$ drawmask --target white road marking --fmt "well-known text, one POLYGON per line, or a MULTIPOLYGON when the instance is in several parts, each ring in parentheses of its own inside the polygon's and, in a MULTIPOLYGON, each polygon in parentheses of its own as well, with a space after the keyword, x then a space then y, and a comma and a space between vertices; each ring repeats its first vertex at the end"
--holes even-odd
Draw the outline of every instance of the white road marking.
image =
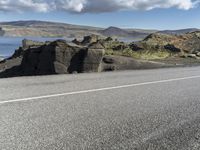
POLYGON ((57 97, 72 95, 88 93, 96 92, 101 91, 111 90, 124 88, 140 86, 153 84, 164 83, 176 81, 186 80, 200 78, 200 76, 189 76, 191 77, 186 77, 178 78, 163 80, 147 82, 139 83, 130 84, 118 86, 108 87, 104 88, 100 88, 88 90, 77 91, 73 92, 69 92, 57 94, 48 95, 33 97, 17 99, 15 99, 3 101, 0 102, 0 105, 8 103, 21 102, 34 100, 50 98, 57 97))

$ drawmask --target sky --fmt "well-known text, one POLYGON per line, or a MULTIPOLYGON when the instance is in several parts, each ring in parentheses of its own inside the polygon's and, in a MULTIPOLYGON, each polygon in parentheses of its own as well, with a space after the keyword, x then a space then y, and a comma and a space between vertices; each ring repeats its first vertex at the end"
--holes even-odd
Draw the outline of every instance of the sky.
POLYGON ((39 20, 50 21, 63 22, 73 24, 94 26, 101 27, 105 27, 114 26, 124 28, 158 29, 160 30, 169 29, 198 28, 200 28, 200 0, 0 0, 0 22, 6 21, 29 20, 39 20))

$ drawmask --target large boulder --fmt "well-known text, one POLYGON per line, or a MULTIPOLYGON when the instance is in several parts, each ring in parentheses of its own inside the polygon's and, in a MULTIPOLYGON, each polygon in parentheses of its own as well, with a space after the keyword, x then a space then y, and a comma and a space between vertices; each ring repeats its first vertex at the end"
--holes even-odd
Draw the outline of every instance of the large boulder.
POLYGON ((129 46, 131 50, 136 51, 140 51, 144 49, 138 45, 137 44, 133 42, 134 43, 130 43, 129 46))
POLYGON ((41 46, 46 44, 49 42, 41 42, 30 40, 25 39, 23 40, 22 41, 22 46, 17 49, 16 49, 14 53, 11 57, 12 58, 22 57, 26 50, 28 49, 35 48, 35 49, 41 47, 41 46))
POLYGON ((38 74, 54 74, 73 73, 94 72, 98 72, 102 57, 103 57, 103 50, 101 49, 96 49, 84 47, 72 46, 63 41, 56 41, 48 45, 35 49, 33 48, 31 49, 25 53, 24 58, 22 62, 23 69, 26 75, 27 74, 33 74, 31 73, 38 74))
POLYGON ((98 35, 94 35, 93 33, 93 35, 85 36, 81 43, 82 45, 86 45, 97 42, 100 38, 98 35))
POLYGON ((101 43, 97 42, 93 43, 88 46, 87 52, 87 56, 84 60, 84 72, 100 72, 101 70, 101 66, 100 64, 104 55, 105 55, 105 51, 104 48, 101 43))
POLYGON ((33 47, 39 47, 45 44, 44 42, 40 42, 31 40, 24 39, 23 41, 22 39, 22 47, 23 49, 27 49, 33 47))
POLYGON ((102 38, 98 35, 92 34, 93 35, 85 36, 84 37, 82 41, 80 41, 76 39, 72 40, 72 44, 73 43, 77 45, 87 46, 100 40, 102 38))
POLYGON ((59 74, 76 73, 92 72, 96 72, 100 71, 101 63, 104 53, 104 49, 97 43, 91 44, 90 46, 86 47, 72 45, 63 40, 58 40, 45 45, 35 47, 31 47, 25 50, 23 54, 22 62, 18 67, 14 66, 11 68, 6 70, 4 74, 2 75, 8 76, 41 75, 59 74), (13 73, 13 68, 14 68, 16 73, 13 73))

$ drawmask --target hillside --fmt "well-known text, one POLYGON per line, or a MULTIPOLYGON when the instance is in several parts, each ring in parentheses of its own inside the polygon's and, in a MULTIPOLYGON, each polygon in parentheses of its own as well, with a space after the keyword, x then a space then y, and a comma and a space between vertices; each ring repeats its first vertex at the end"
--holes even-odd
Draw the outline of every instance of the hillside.
POLYGON ((42 21, 37 21, 31 20, 29 21, 22 21, 4 22, 0 22, 0 36, 21 37, 29 36, 36 37, 58 37, 75 38, 80 39, 84 36, 87 36, 93 34, 98 35, 104 37, 110 37, 127 40, 128 38, 128 41, 134 41, 142 40, 150 34, 158 32, 158 33, 169 34, 178 34, 176 35, 184 34, 190 32, 199 31, 199 29, 193 28, 184 29, 178 30, 166 30, 160 31, 156 30, 136 29, 124 29, 112 26, 107 28, 94 27, 90 26, 75 25, 71 24, 54 22, 42 21))
POLYGON ((118 38, 130 38, 134 40, 139 38, 142 39, 152 32, 151 30, 145 30, 139 29, 141 30, 135 29, 137 30, 131 29, 122 29, 115 27, 110 27, 106 29, 97 27, 85 26, 75 25, 63 23, 50 22, 44 21, 16 21, 12 22, 1 22, 0 25, 0 36, 6 36, 19 37, 28 36, 49 37, 60 37, 77 38, 81 38, 88 35, 94 34, 102 36, 109 36, 118 38))
POLYGON ((19 37, 24 36, 52 37, 70 37, 68 38, 81 37, 90 34, 98 34, 98 30, 101 30, 101 28, 91 27, 87 26, 83 26, 73 25, 69 24, 52 22, 38 21, 17 21, 13 22, 4 22, 0 23, 0 27, 2 28, 2 33, 4 32, 3 36, 19 37))
POLYGON ((87 26, 75 25, 64 23, 55 22, 43 21, 39 21, 31 20, 29 21, 20 21, 4 22, 0 22, 0 25, 16 26, 21 27, 19 26, 24 27, 39 27, 37 28, 42 27, 64 27, 70 29, 83 29, 98 30, 102 28, 87 26))
POLYGON ((142 31, 139 32, 139 31, 130 30, 122 29, 115 27, 110 27, 101 31, 100 32, 101 34, 107 37, 120 37, 135 38, 142 39, 146 37, 146 36, 150 34, 146 32, 146 33, 142 31))

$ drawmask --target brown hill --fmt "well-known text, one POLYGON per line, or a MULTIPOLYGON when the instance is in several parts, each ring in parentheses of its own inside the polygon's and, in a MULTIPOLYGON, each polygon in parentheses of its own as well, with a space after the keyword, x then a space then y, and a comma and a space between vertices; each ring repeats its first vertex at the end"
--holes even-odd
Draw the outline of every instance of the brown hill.
POLYGON ((196 51, 200 51, 200 31, 196 31, 198 32, 193 32, 181 35, 172 35, 162 34, 158 33, 152 34, 145 38, 141 43, 141 44, 145 44, 150 46, 152 47, 156 47, 156 46, 160 48, 168 49, 169 45, 170 45, 175 48, 180 50, 181 52, 186 53, 192 53, 196 51))
POLYGON ((68 24, 64 23, 60 23, 43 21, 36 21, 32 20, 34 21, 21 21, 5 22, 1 22, 0 25, 1 30, 0 31, 0 36, 13 36, 22 37, 26 36, 51 37, 59 37, 78 38, 82 38, 83 36, 87 36, 93 34, 99 35, 102 36, 112 36, 118 38, 118 37, 123 38, 130 38, 134 40, 139 38, 142 39, 150 33, 155 32, 155 31, 146 30, 122 29, 114 27, 110 27, 106 29, 97 27, 85 26, 68 24))
POLYGON ((115 27, 110 27, 101 31, 100 32, 101 34, 107 37, 125 37, 129 38, 127 37, 134 38, 132 37, 136 38, 140 38, 142 39, 144 38, 148 35, 150 34, 148 33, 140 32, 127 30, 115 27))

